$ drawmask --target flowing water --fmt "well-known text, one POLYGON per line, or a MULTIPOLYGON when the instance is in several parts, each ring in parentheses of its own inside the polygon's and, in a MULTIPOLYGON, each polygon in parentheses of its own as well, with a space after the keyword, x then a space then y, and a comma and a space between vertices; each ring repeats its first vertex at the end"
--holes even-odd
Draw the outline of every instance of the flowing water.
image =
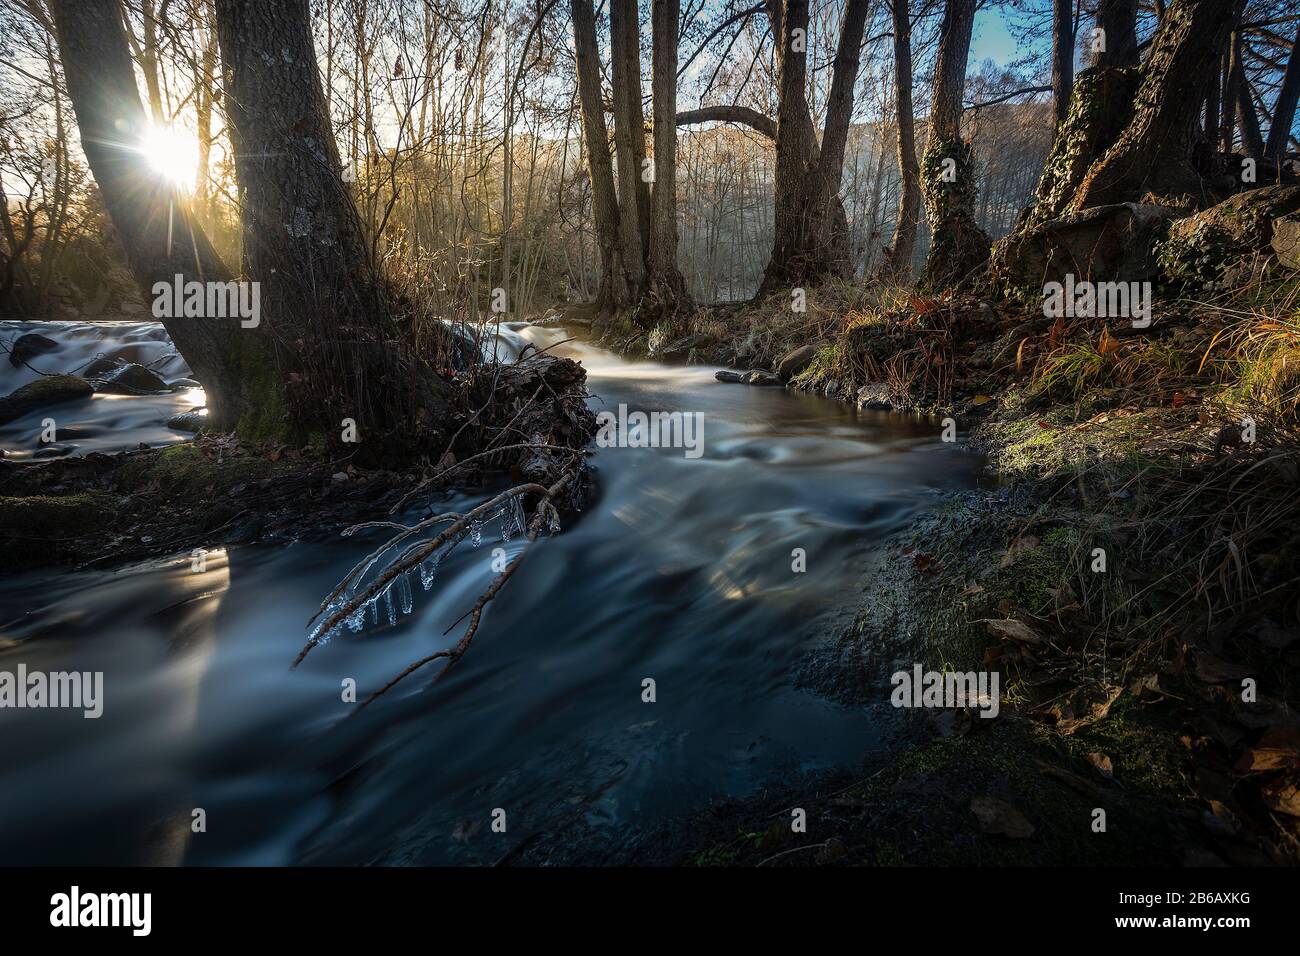
MULTIPOLYGON (((523 545, 484 527, 481 548, 465 542, 443 562, 429 591, 414 587, 411 615, 332 639, 291 672, 309 614, 352 565, 384 539, 384 534, 270 546, 213 547, 204 571, 195 573, 188 553, 111 571, 38 570, 0 583, 0 670, 103 671, 105 712, 96 720, 68 710, 0 710, 0 863, 432 864, 493 862, 531 834, 565 832, 598 862, 604 852, 723 795, 742 795, 788 772, 855 765, 889 745, 893 712, 887 707, 846 706, 795 685, 800 666, 820 643, 832 639, 863 592, 863 569, 885 540, 946 489, 973 486, 979 462, 938 439, 937 427, 771 388, 716 383, 712 369, 628 362, 546 327, 516 326, 502 331, 498 345, 509 354, 529 342, 581 360, 588 369, 593 408, 703 413, 703 455, 690 459, 681 448, 597 448, 597 496, 559 535, 541 538, 487 614, 468 656, 434 688, 419 671, 353 719, 340 687, 353 677, 362 697, 417 659, 454 642, 464 624, 444 636, 491 580, 494 548, 513 556, 523 545), (792 571, 794 549, 806 552, 806 572, 792 571), (496 809, 505 811, 506 833, 492 831, 496 809), (655 702, 642 701, 646 678, 655 680, 655 702), (207 831, 192 832, 195 809, 202 809, 207 831)), ((195 401, 181 395, 96 399, 72 408, 101 451, 182 438, 162 426, 175 405, 195 401)), ((106 351, 82 326, 47 331, 80 357, 106 351)), ((101 326, 101 336, 166 342, 155 325, 101 326)), ((51 372, 73 367, 57 352, 32 363, 51 372)), ((0 434, 9 449, 30 438, 30 424, 0 434)), ((473 505, 467 497, 432 502, 439 511, 473 505)))

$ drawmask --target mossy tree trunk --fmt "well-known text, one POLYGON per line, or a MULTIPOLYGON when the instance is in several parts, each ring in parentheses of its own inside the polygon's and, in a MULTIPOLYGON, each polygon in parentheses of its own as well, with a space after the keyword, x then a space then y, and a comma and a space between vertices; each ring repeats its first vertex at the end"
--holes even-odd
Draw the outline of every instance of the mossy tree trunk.
POLYGON ((1143 68, 1130 122, 1118 141, 1093 163, 1069 205, 1071 211, 1139 199, 1148 192, 1163 196, 1201 195, 1202 181, 1192 165, 1193 146, 1200 134, 1199 114, 1203 108, 1210 78, 1204 65, 1217 63, 1245 0, 1178 0, 1165 10, 1143 68))
POLYGON ((1037 187, 1034 204, 1020 225, 1031 227, 1056 218, 1065 211, 1095 160, 1122 135, 1131 117, 1133 99, 1141 79, 1137 69, 1094 67, 1081 71, 1075 83, 1070 110, 1064 122, 1059 126, 1037 187))
POLYGON ((991 242, 975 220, 976 174, 973 145, 961 137, 961 119, 966 70, 976 4, 975 0, 947 0, 941 27, 932 98, 930 135, 921 161, 921 187, 931 234, 924 281, 931 289, 956 285, 987 261, 991 242))
POLYGON ((417 450, 442 423, 441 382, 405 348, 405 331, 393 320, 358 210, 344 181, 316 61, 307 0, 216 0, 216 22, 226 78, 226 108, 235 155, 247 272, 262 285, 263 320, 275 344, 275 364, 283 383, 281 394, 265 396, 266 406, 253 410, 245 431, 273 434, 285 427, 320 433, 331 439, 340 434, 343 418, 356 421, 364 443, 417 450))

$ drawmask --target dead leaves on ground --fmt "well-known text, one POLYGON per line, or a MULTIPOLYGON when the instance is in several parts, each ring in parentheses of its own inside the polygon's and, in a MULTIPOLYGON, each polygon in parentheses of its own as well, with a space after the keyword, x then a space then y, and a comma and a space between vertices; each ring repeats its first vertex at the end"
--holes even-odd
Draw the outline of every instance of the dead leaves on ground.
POLYGON ((1014 839, 1026 839, 1035 832, 1035 827, 1019 810, 1002 800, 991 796, 974 796, 971 801, 970 808, 978 820, 981 831, 987 834, 1004 836, 1014 839))

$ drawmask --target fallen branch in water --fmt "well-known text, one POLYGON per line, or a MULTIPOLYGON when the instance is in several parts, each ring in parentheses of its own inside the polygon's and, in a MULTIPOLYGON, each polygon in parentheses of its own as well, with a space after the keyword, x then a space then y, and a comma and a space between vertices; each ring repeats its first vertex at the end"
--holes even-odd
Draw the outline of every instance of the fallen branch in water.
MULTIPOLYGON (((518 485, 501 493, 464 514, 450 513, 434 516, 403 530, 357 564, 324 601, 308 625, 329 612, 315 630, 292 665, 297 666, 313 648, 323 642, 344 622, 361 613, 400 576, 419 566, 421 562, 448 544, 454 546, 480 517, 500 514, 495 509, 508 505, 523 495, 538 495, 539 499, 527 526, 526 537, 528 544, 533 544, 545 523, 553 529, 558 527, 559 514, 553 500, 578 476, 578 471, 570 471, 548 487, 533 483, 518 485), (340 602, 339 597, 357 584, 384 554, 411 537, 443 521, 451 521, 450 526, 428 541, 407 547, 391 564, 363 589, 340 602)), ((433 661, 443 659, 448 662, 433 680, 440 680, 465 653, 478 629, 485 606, 493 600, 520 564, 525 552, 521 552, 500 572, 467 613, 469 621, 464 634, 454 647, 438 651, 414 662, 363 702, 357 710, 361 710, 413 672, 433 661)), ((345 535, 369 526, 395 526, 389 522, 368 522, 346 530, 345 535)))

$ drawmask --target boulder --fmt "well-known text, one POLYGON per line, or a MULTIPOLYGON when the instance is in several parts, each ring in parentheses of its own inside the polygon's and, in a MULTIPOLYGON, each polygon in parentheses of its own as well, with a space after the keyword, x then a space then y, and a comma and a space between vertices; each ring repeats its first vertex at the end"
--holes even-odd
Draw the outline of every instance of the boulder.
POLYGON ((90 398, 94 391, 90 383, 80 377, 69 375, 47 375, 27 384, 0 399, 0 424, 8 423, 33 411, 58 404, 90 398))
POLYGON ((762 369, 752 369, 744 375, 743 380, 746 384, 761 386, 781 386, 783 383, 779 375, 773 372, 762 369))
POLYGON ((59 349, 60 345, 56 341, 38 333, 26 333, 16 339, 10 349, 9 360, 14 367, 20 367, 36 356, 59 349))
POLYGON ((804 371, 812 362, 818 350, 817 345, 807 344, 790 351, 777 363, 776 372, 786 382, 804 371))
POLYGON ((110 373, 100 382, 99 391, 117 394, 136 394, 167 391, 168 387, 157 374, 139 364, 127 364, 110 373))
POLYGON ((1280 263, 1292 269, 1300 269, 1300 211, 1280 217, 1273 221, 1273 233, 1270 247, 1280 263))
POLYGON ((999 290, 1010 297, 1025 300, 1040 298, 1046 282, 1065 283, 1067 275, 1073 275, 1076 281, 1134 282, 1154 279, 1157 269, 1153 246, 1168 221, 1185 210, 1154 204, 1121 203, 1086 209, 1076 214, 1068 214, 1022 230, 999 240, 993 248, 989 273, 999 290))
POLYGON ((668 363, 688 363, 693 352, 712 344, 713 340, 709 336, 697 333, 684 336, 650 351, 651 357, 660 361, 668 363))
POLYGON ((727 370, 720 370, 715 373, 715 379, 720 382, 729 383, 744 383, 745 379, 744 375, 738 372, 727 370))
POLYGON ((856 394, 856 404, 859 410, 886 411, 891 411, 894 407, 890 397, 890 388, 884 383, 877 382, 868 384, 861 387, 856 394))
POLYGON ((1201 287, 1213 285, 1236 265, 1259 254, 1273 253, 1274 222, 1300 211, 1300 186, 1274 185, 1243 192, 1198 213, 1178 219, 1170 224, 1167 237, 1157 245, 1156 252, 1161 273, 1167 281, 1201 287))
POLYGON ((207 422, 207 414, 206 409, 196 409, 184 412, 171 417, 167 422, 167 427, 179 431, 193 433, 197 433, 203 430, 207 422))
POLYGON ((88 363, 79 373, 83 378, 94 379, 110 377, 114 373, 122 364, 110 358, 101 356, 88 363))

